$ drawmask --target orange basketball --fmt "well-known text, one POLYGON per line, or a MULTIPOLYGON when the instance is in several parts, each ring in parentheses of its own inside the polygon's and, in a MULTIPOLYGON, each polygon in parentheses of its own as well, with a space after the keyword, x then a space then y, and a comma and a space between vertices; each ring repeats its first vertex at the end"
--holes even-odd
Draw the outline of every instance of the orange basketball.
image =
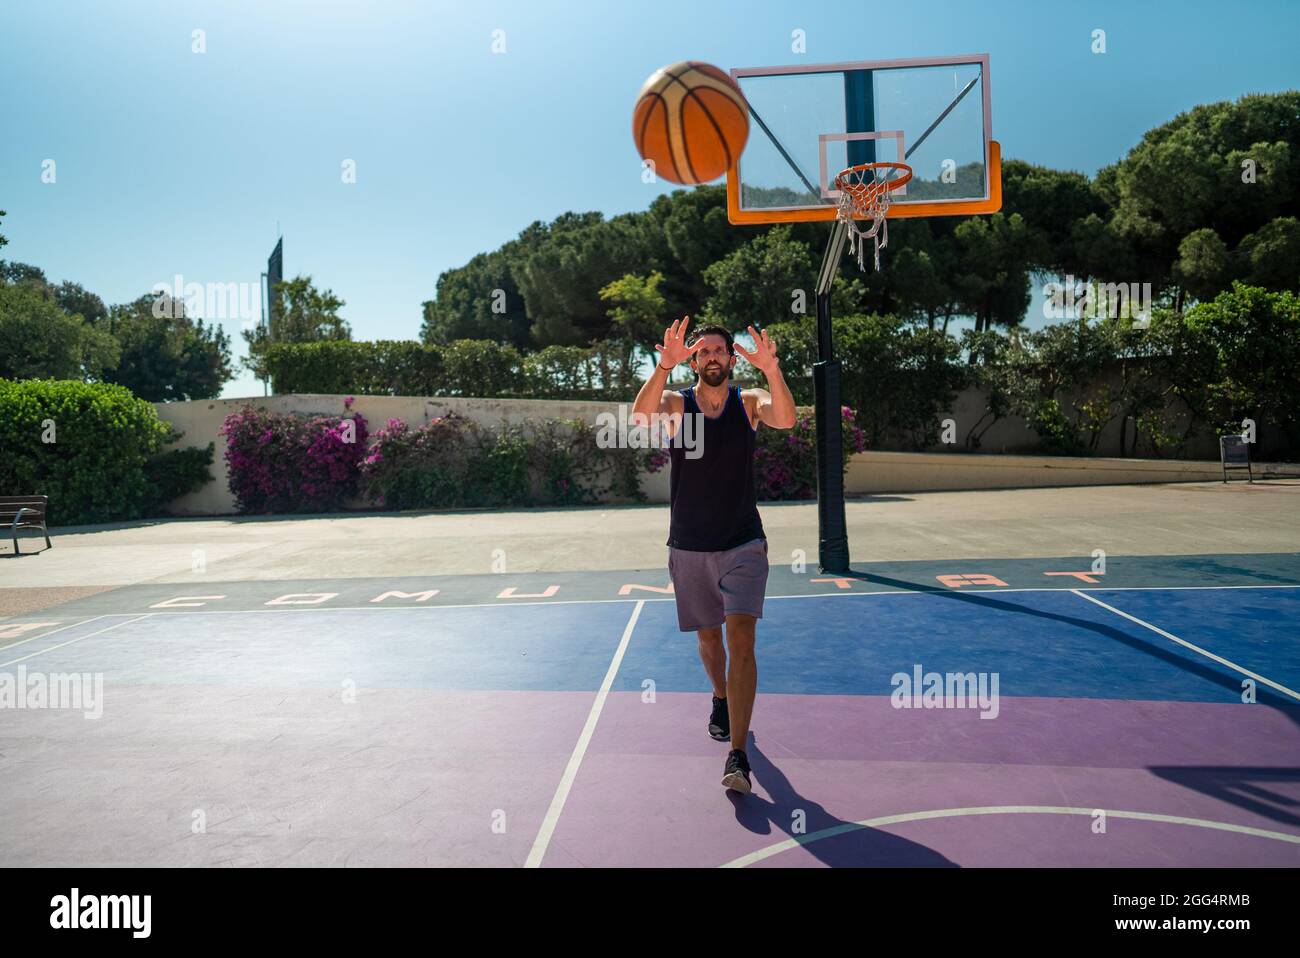
POLYGON ((747 104, 737 84, 721 69, 702 62, 684 61, 657 70, 644 84, 638 97, 633 116, 633 132, 637 150, 644 159, 653 162, 656 174, 678 184, 696 184, 711 181, 724 174, 744 148, 749 132, 747 104))

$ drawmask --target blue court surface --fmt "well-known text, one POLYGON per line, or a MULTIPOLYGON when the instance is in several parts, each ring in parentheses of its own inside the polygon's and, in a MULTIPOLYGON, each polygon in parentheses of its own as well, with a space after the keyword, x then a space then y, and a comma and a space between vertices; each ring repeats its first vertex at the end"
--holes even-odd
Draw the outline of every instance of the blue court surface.
POLYGON ((279 582, 209 582, 126 587, 0 622, 0 741, 0 865, 314 865, 679 866, 1300 865, 1300 554, 1111 558, 1104 570, 1081 558, 864 564, 845 577, 774 566, 758 643, 759 688, 750 747, 756 790, 744 798, 718 785, 727 746, 705 735, 710 696, 693 635, 679 632, 665 570, 279 582))

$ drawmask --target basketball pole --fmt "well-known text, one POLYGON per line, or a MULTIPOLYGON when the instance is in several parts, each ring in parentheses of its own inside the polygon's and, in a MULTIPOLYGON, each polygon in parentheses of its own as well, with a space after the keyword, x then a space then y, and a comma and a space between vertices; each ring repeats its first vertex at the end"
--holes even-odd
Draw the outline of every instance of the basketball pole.
POLYGON ((843 253, 847 235, 846 224, 837 218, 834 223, 819 274, 816 295, 818 346, 818 362, 813 365, 817 445, 817 482, 819 537, 819 568, 821 572, 842 573, 850 570, 844 500, 841 380, 841 366, 834 356, 830 294, 843 253))
MULTIPOLYGON (((844 473, 841 365, 834 355, 830 295, 847 240, 847 223, 837 218, 832 229, 819 274, 816 298, 819 361, 813 365, 817 441, 817 481, 819 536, 819 567, 822 572, 843 573, 850 571, 844 496, 844 473)), ((874 113, 871 85, 867 76, 850 73, 845 76, 845 101, 849 108, 845 129, 864 133, 871 127, 868 120, 874 113)), ((974 87, 979 79, 977 75, 962 89, 948 106, 907 150, 905 160, 974 87)), ((848 143, 850 164, 875 161, 874 141, 866 140, 848 143)), ((777 143, 778 148, 812 194, 817 193, 786 151, 777 143)), ((777 141, 751 107, 751 111, 769 137, 777 141)))

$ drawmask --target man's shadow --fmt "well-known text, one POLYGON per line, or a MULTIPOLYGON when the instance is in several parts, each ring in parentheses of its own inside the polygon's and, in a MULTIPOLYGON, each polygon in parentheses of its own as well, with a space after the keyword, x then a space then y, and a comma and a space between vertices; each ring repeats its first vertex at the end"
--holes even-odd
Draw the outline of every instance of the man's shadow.
POLYGON ((755 794, 743 796, 733 791, 727 793, 735 808, 736 820, 754 834, 772 834, 775 829, 790 838, 806 840, 828 829, 845 829, 842 833, 809 841, 803 847, 829 867, 960 867, 941 854, 923 845, 877 829, 862 827, 834 816, 818 803, 799 795, 784 774, 757 746, 756 737, 751 730, 747 746, 752 775, 771 796, 771 802, 755 794), (801 825, 800 832, 795 831, 796 823, 801 825))

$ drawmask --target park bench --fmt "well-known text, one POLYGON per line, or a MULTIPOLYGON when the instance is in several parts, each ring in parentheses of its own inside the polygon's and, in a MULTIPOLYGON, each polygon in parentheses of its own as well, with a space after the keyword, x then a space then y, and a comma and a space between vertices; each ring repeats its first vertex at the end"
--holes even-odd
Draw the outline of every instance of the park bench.
POLYGON ((13 538, 15 555, 20 555, 17 532, 21 529, 38 529, 44 534, 47 548, 52 548, 46 525, 48 497, 43 495, 34 496, 0 496, 0 527, 8 531, 13 538))

